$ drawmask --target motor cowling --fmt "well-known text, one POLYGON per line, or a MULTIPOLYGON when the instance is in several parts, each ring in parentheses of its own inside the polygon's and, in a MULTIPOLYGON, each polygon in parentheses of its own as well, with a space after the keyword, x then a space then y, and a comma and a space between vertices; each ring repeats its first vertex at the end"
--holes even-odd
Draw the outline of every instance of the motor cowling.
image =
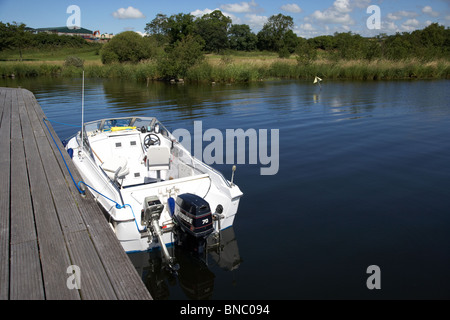
POLYGON ((178 196, 175 203, 175 210, 173 218, 174 218, 182 231, 196 238, 205 238, 214 231, 211 209, 208 202, 195 194, 185 193, 178 196))

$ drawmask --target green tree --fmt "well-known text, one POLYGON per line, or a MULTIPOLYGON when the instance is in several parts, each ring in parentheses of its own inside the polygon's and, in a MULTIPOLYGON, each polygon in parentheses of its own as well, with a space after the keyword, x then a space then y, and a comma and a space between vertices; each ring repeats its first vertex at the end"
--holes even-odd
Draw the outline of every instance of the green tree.
POLYGON ((218 53, 222 50, 228 48, 228 29, 230 28, 232 21, 229 17, 225 16, 220 10, 216 10, 212 12, 204 15, 200 18, 196 20, 196 33, 202 37, 205 42, 205 50, 211 52, 216 52, 218 53))
POLYGON ((7 49, 5 48, 15 49, 19 51, 20 61, 22 61, 23 57, 22 53, 24 48, 30 43, 31 38, 31 34, 27 30, 26 25, 22 23, 12 22, 14 23, 7 23, 5 24, 0 22, 0 50, 7 49))
POLYGON ((402 34, 398 33, 397 34, 389 37, 385 40, 384 47, 384 54, 387 59, 394 60, 400 60, 408 58, 413 47, 410 42, 406 39, 405 35, 400 35, 402 34))
POLYGON ((310 45, 317 49, 321 49, 326 51, 330 51, 334 49, 335 49, 336 45, 334 36, 329 35, 322 35, 324 36, 320 36, 313 38, 307 40, 310 45))
POLYGON ((100 52, 101 57, 104 64, 116 62, 129 62, 136 63, 142 60, 148 59, 152 57, 153 50, 154 50, 149 39, 143 37, 133 31, 126 31, 117 35, 107 43, 103 47, 100 52))
POLYGON ((366 42, 365 44, 366 39, 357 34, 353 34, 351 31, 346 33, 335 33, 336 48, 338 52, 339 57, 342 59, 359 59, 364 57, 366 42))
POLYGON ((181 40, 185 37, 189 35, 193 34, 195 27, 194 20, 194 16, 190 14, 179 13, 175 15, 170 16, 167 20, 167 33, 169 44, 173 44, 181 40))
POLYGON ((155 38, 160 46, 161 45, 169 41, 168 37, 169 33, 169 18, 164 14, 158 13, 156 17, 149 23, 147 23, 145 28, 145 32, 151 36, 155 37, 155 38))
POLYGON ((202 51, 205 42, 200 37, 192 35, 188 35, 177 42, 172 46, 168 47, 166 53, 159 57, 157 62, 159 71, 162 76, 167 79, 178 78, 184 78, 190 68, 196 65, 204 59, 204 55, 202 51))
POLYGON ((297 35, 291 30, 289 30, 284 34, 283 41, 283 47, 287 49, 290 54, 294 53, 299 43, 299 39, 297 35))
POLYGON ((229 44, 230 49, 242 51, 251 51, 256 49, 257 40, 257 36, 253 33, 248 25, 244 24, 237 25, 232 25, 229 30, 228 34, 229 44))
POLYGON ((316 59, 317 55, 317 50, 310 42, 305 39, 301 38, 299 38, 299 43, 296 49, 297 59, 298 64, 309 64, 313 62, 316 59))
POLYGON ((364 57, 366 59, 370 61, 382 57, 382 48, 380 42, 376 39, 368 39, 366 42, 364 57))
POLYGON ((0 51, 1 51, 9 47, 9 32, 8 28, 6 24, 0 21, 0 51))
POLYGON ((272 15, 264 25, 261 31, 257 33, 258 43, 258 48, 261 50, 267 50, 274 51, 278 52, 281 48, 287 47, 288 39, 293 35, 288 32, 293 30, 292 29, 294 25, 293 18, 289 16, 286 16, 281 13, 277 15, 272 15))
POLYGON ((444 57, 448 51, 445 44, 446 44, 449 28, 446 33, 445 27, 440 25, 436 23, 433 23, 428 26, 422 30, 417 30, 411 33, 410 41, 412 45, 415 56, 420 56, 427 60, 435 58, 444 57))

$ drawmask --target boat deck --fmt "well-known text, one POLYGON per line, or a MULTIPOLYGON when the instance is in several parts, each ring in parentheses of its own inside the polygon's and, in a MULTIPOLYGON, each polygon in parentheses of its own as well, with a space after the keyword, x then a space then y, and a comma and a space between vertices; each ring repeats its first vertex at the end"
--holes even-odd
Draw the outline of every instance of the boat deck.
POLYGON ((49 299, 81 300, 100 299, 104 300, 125 299, 153 299, 138 274, 91 195, 81 197, 66 167, 64 160, 69 167, 75 181, 80 181, 81 177, 73 165, 50 124, 42 120, 45 116, 31 91, 23 89, 0 88, 0 300, 33 299, 49 299), (75 275, 71 271, 70 266, 74 266, 80 281, 79 287, 75 288, 75 275), (58 147, 63 151, 61 156, 58 147))

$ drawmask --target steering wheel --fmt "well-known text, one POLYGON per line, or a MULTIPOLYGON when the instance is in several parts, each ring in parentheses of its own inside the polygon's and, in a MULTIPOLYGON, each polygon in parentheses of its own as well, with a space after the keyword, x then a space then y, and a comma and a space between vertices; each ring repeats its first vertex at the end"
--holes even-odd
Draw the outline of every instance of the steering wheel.
POLYGON ((155 134, 151 134, 153 133, 146 135, 143 142, 145 147, 147 148, 154 145, 155 146, 159 146, 161 143, 160 138, 155 134))

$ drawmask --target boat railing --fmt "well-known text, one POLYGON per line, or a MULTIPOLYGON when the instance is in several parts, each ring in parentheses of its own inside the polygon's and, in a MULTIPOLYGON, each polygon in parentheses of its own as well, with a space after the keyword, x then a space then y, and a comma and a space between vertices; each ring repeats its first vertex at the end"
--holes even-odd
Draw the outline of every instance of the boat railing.
POLYGON ((194 170, 195 174, 206 174, 213 175, 219 178, 223 183, 227 187, 231 188, 231 184, 223 175, 223 174, 210 166, 192 156, 192 155, 185 150, 181 143, 176 143, 173 147, 172 153, 179 162, 185 165, 194 170))

